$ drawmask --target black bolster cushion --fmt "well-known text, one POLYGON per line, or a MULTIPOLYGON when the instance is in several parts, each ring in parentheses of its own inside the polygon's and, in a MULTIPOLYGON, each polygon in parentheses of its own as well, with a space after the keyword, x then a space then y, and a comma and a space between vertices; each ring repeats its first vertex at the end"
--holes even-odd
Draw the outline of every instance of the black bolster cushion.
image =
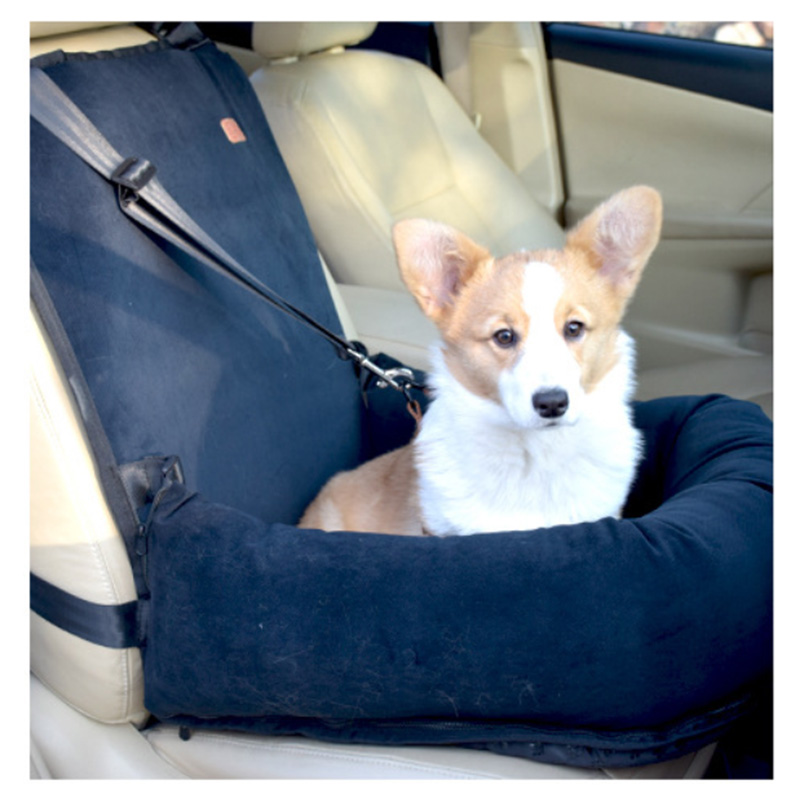
POLYGON ((658 728, 704 710, 719 708, 770 670, 772 625, 772 425, 755 405, 722 397, 682 397, 636 404, 636 423, 646 437, 646 455, 623 518, 540 530, 446 538, 386 536, 297 530, 284 524, 269 524, 174 486, 155 512, 150 531, 147 570, 151 593, 144 653, 146 706, 162 720, 241 719, 249 729, 292 730, 289 720, 325 720, 325 728, 352 740, 384 720, 458 720, 510 725, 527 722, 585 730, 625 731, 658 728))

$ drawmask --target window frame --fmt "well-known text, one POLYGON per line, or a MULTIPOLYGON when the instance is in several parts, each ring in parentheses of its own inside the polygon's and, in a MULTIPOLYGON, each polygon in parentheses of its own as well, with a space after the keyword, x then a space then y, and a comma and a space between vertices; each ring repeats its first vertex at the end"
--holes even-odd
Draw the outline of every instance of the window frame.
POLYGON ((602 28, 572 23, 553 22, 543 24, 548 58, 563 60, 659 83, 773 112, 773 50, 671 35, 602 28))

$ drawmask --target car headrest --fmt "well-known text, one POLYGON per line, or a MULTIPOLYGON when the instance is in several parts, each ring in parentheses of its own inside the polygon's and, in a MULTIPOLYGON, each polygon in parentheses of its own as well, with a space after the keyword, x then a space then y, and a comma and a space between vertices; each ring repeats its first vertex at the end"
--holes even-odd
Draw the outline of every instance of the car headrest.
POLYGON ((140 45, 153 40, 153 35, 131 23, 105 22, 30 22, 30 54, 32 58, 51 51, 62 50, 66 52, 93 52, 140 45))
POLYGON ((30 38, 32 39, 65 34, 119 25, 119 22, 42 22, 30 21, 30 38))
POLYGON ((267 23, 254 23, 252 35, 252 49, 267 60, 302 56, 336 47, 342 47, 359 43, 369 37, 378 25, 374 22, 271 22, 267 23))

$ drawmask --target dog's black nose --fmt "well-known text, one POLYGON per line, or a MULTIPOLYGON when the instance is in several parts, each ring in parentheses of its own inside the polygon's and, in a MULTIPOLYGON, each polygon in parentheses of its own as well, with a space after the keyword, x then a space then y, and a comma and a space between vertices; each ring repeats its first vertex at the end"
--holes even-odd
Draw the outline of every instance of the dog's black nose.
POLYGON ((567 392, 559 388, 553 388, 539 391, 534 394, 532 399, 533 407, 540 417, 547 419, 556 418, 563 416, 569 405, 569 400, 567 392))

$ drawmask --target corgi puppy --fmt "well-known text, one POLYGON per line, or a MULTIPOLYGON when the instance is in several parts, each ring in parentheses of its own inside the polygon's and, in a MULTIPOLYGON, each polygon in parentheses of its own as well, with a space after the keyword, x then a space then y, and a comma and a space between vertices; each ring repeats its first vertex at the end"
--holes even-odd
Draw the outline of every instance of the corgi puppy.
POLYGON ((629 405, 634 389, 634 345, 618 325, 660 235, 662 208, 659 192, 643 185, 616 193, 568 233, 564 249, 520 252, 498 259, 463 234, 444 224, 414 219, 398 222, 392 232, 402 278, 426 315, 436 324, 442 339, 433 346, 429 383, 434 395, 411 444, 333 477, 305 512, 299 527, 398 534, 468 535, 473 533, 532 529, 620 515, 640 458, 640 435, 632 425, 629 405))

